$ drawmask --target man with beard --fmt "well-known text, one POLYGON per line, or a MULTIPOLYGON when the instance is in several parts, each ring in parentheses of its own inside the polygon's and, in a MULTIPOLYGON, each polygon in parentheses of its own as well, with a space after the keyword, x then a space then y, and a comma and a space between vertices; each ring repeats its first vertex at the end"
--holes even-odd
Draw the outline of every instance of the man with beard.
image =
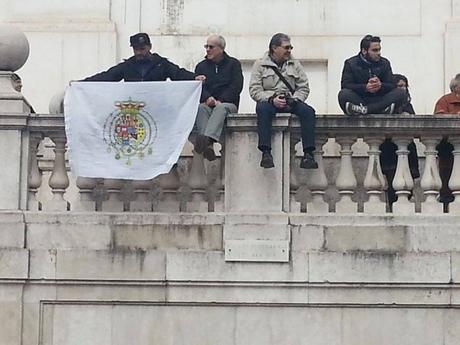
POLYGON ((193 73, 182 68, 164 58, 156 53, 151 53, 152 46, 149 36, 145 33, 138 33, 130 37, 130 44, 133 49, 134 56, 122 62, 106 71, 94 75, 83 80, 84 81, 118 81, 123 80, 126 82, 151 81, 165 81, 168 77, 172 80, 204 80, 204 76, 197 76, 193 73))
POLYGON ((406 98, 404 90, 397 88, 393 81, 393 74, 389 60, 381 56, 381 41, 379 37, 370 35, 366 35, 361 41, 360 46, 360 51, 357 55, 350 58, 345 61, 341 80, 341 90, 338 95, 339 103, 344 113, 350 116, 358 115, 377 114, 393 114, 395 109, 399 109, 406 98))

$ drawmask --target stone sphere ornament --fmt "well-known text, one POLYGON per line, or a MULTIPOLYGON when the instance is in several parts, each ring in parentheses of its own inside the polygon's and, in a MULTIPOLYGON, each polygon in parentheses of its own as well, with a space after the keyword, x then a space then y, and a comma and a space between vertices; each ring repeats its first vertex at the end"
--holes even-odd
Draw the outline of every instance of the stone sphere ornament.
POLYGON ((14 72, 23 66, 27 60, 29 55, 29 43, 24 33, 14 26, 1 24, 0 27, 0 71, 9 71, 14 72))

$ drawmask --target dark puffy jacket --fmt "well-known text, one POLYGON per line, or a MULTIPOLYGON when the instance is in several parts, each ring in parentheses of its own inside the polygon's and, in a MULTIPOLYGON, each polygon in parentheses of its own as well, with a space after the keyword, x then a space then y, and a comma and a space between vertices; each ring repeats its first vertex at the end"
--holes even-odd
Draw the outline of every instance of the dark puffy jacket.
POLYGON ((390 63, 386 58, 381 57, 379 61, 373 62, 364 61, 359 54, 346 60, 344 66, 342 74, 341 85, 341 89, 349 89, 354 91, 361 96, 365 97, 380 96, 387 93, 397 86, 393 83, 393 75, 390 63), (382 88, 377 93, 373 94, 366 91, 366 85, 370 77, 377 76, 380 80, 382 84, 382 88))
POLYGON ((194 72, 198 75, 206 75, 206 80, 203 85, 203 89, 201 98, 201 102, 205 102, 207 98, 211 96, 220 101, 235 104, 238 108, 241 93, 243 86, 243 76, 240 62, 236 59, 224 53, 224 58, 217 63, 207 59, 203 60, 196 67, 194 72))
POLYGON ((143 60, 136 60, 134 56, 115 66, 106 71, 94 75, 83 80, 86 81, 118 81, 123 80, 127 82, 144 81, 163 81, 169 78, 172 80, 194 80, 195 74, 180 67, 169 61, 165 58, 155 53, 147 59, 143 60))

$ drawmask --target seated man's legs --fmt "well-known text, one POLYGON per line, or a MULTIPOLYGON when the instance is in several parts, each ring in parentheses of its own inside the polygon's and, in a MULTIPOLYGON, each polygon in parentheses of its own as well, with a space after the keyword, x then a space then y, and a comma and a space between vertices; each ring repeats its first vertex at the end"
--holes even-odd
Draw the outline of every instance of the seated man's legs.
POLYGON ((207 125, 213 109, 205 104, 201 103, 199 105, 194 127, 194 132, 197 134, 194 145, 195 153, 202 154, 207 145, 207 138, 204 137, 204 135, 207 125))
POLYGON ((300 166, 301 168, 310 169, 314 169, 318 168, 318 164, 314 159, 313 153, 315 149, 315 131, 316 119, 315 110, 310 106, 305 103, 301 102, 297 102, 291 111, 294 114, 298 116, 300 121, 301 127, 301 134, 304 156, 302 159, 300 166))
POLYGON ((202 153, 206 159, 211 161, 216 159, 215 153, 213 147, 213 143, 219 141, 221 136, 226 117, 229 113, 233 113, 237 112, 237 108, 234 104, 228 103, 221 103, 212 108, 204 104, 200 104, 195 124, 196 130, 198 135, 196 139, 195 151, 200 154, 202 153))
POLYGON ((230 113, 237 113, 237 108, 235 104, 229 103, 220 103, 213 108, 205 129, 203 133, 201 133, 217 142, 220 141, 226 117, 230 113))
POLYGON ((258 133, 258 149, 262 151, 262 159, 259 166, 266 168, 270 168, 274 167, 273 158, 271 154, 271 147, 272 125, 272 121, 278 111, 278 109, 272 104, 267 101, 262 101, 257 103, 256 108, 257 119, 258 133))
POLYGON ((347 113, 346 108, 346 103, 350 102, 350 103, 358 105, 364 103, 364 100, 355 92, 349 89, 341 89, 338 95, 338 98, 339 104, 342 110, 345 114, 347 113))
MULTIPOLYGON (((366 100, 368 104, 367 105, 367 114, 375 114, 388 113, 387 108, 394 104, 394 109, 401 107, 402 103, 406 100, 407 96, 406 91, 400 88, 395 88, 383 96, 371 97, 366 100)), ((389 112, 393 114, 393 111, 389 112)))

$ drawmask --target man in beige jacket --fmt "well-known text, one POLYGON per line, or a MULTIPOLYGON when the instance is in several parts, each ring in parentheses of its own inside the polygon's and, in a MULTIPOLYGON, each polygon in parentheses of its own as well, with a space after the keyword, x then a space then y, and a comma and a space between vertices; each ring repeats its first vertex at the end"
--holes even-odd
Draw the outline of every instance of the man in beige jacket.
POLYGON ((315 148, 315 110, 304 102, 309 94, 308 80, 301 63, 291 57, 292 46, 288 34, 278 33, 271 38, 268 51, 263 58, 254 63, 249 88, 250 95, 257 103, 256 108, 259 140, 258 147, 262 152, 261 167, 266 168, 274 167, 273 159, 271 152, 272 121, 276 114, 282 112, 293 113, 299 117, 301 125, 301 133, 304 155, 300 164, 300 168, 314 169, 318 167, 313 155, 315 148))

